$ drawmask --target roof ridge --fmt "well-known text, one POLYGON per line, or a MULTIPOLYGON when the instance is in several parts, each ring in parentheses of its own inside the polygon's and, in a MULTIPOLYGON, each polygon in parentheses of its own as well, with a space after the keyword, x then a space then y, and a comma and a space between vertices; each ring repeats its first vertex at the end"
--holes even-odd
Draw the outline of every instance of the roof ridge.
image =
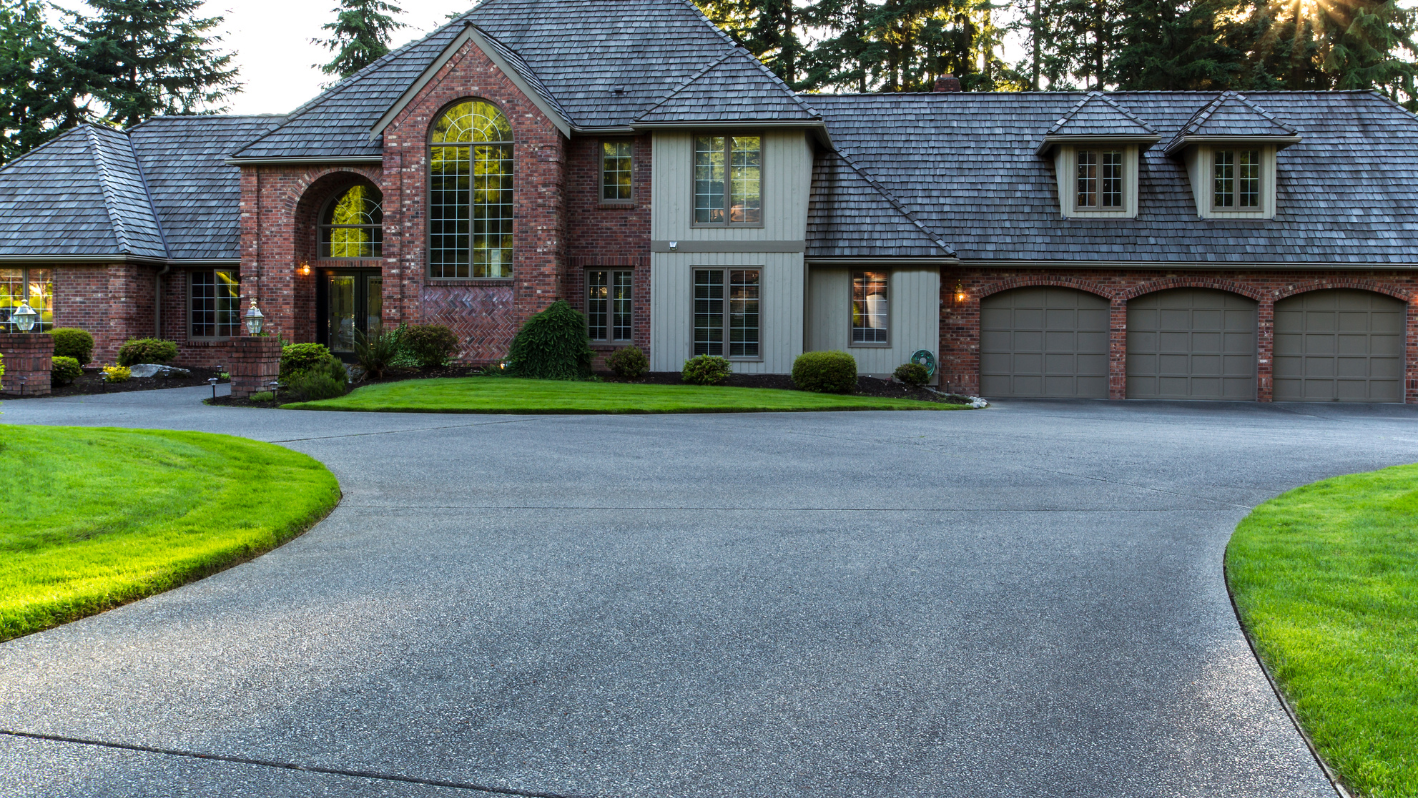
MULTIPOLYGON (((470 21, 465 24, 480 35, 502 48, 514 57, 518 63, 511 64, 518 71, 525 70, 529 78, 537 84, 533 89, 541 89, 538 93, 543 95, 569 123, 571 116, 562 105, 560 101, 546 84, 546 82, 523 56, 512 47, 475 22, 470 21)), ((493 0, 484 0, 488 2, 493 0)))
POLYGON ((1153 134, 1158 133, 1154 128, 1130 112, 1120 106, 1104 93, 1097 90, 1090 90, 1046 131, 1045 136, 1053 135, 1063 128, 1067 123, 1075 118, 1083 108, 1096 99, 1102 102, 1132 123, 1153 134))
POLYGON ((1238 92, 1228 91, 1235 99, 1264 118, 1293 135, 1297 132, 1296 128, 1279 120, 1264 108, 1254 103, 1245 95, 1238 92))
MULTIPOLYGON (((132 255, 132 248, 129 243, 124 224, 116 210, 111 196, 112 190, 109 184, 109 170, 106 160, 103 156, 102 145, 97 134, 97 126, 90 124, 84 124, 83 129, 91 147, 90 153, 98 173, 101 192, 119 252, 132 255)), ((115 131, 126 138, 127 134, 121 131, 115 131)))
POLYGON ((957 256, 955 250, 941 238, 924 225, 891 191, 881 184, 856 163, 847 151, 837 147, 835 152, 851 169, 861 177, 890 204, 910 222, 951 257, 957 256))
POLYGON ((726 61, 734 54, 731 50, 684 81, 655 104, 641 112, 635 119, 638 120, 643 118, 667 103, 677 95, 692 85, 715 68, 726 61))
POLYGON ((806 103, 801 100, 797 93, 784 81, 774 73, 759 59, 740 45, 736 47, 737 51, 741 52, 764 74, 787 94, 796 103, 805 111, 811 115, 820 118, 820 114, 806 103))
POLYGON ((149 186, 144 169, 132 138, 131 133, 125 133, 124 137, 128 144, 140 182, 162 245, 165 257, 171 257, 171 249, 168 239, 149 186))

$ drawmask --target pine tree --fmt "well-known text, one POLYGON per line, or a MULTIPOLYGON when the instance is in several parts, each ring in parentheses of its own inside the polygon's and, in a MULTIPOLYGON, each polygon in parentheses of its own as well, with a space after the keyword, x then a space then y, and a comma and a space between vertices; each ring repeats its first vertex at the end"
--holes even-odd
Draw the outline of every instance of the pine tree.
POLYGON ((88 12, 68 12, 63 36, 78 78, 105 110, 105 120, 128 128, 156 115, 220 112, 218 104, 240 90, 237 68, 232 65, 233 56, 215 49, 222 39, 210 33, 224 18, 195 16, 203 0, 87 0, 88 12))
POLYGON ((796 88, 804 86, 802 71, 806 52, 801 34, 803 18, 811 17, 815 11, 812 3, 800 8, 791 0, 696 0, 705 15, 753 55, 761 60, 776 75, 786 83, 796 88))
POLYGON ((1223 40, 1216 21, 1227 17, 1234 0, 1125 0, 1116 34, 1116 44, 1106 69, 1106 83, 1120 90, 1222 90, 1236 84, 1246 70, 1246 53, 1228 46, 1223 40))
POLYGON ((333 60, 319 67, 324 74, 347 78, 387 54, 392 32, 407 26, 390 16, 403 13, 402 9, 383 0, 340 0, 340 5, 332 10, 337 14, 335 22, 325 24, 322 29, 330 32, 330 38, 311 40, 336 54, 333 60))
POLYGON ((46 4, 21 0, 16 3, 0 6, 0 165, 19 156, 79 123, 85 114, 78 104, 78 90, 67 60, 57 44, 59 37, 45 19, 46 4))

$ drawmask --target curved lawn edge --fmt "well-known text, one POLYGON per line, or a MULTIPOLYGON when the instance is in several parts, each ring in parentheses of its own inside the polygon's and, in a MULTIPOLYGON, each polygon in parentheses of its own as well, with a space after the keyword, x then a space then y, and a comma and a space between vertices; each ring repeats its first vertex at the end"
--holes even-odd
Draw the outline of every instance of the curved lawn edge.
POLYGON ((282 404, 279 409, 334 412, 369 412, 425 414, 504 415, 662 415, 772 413, 851 412, 877 411, 882 412, 904 412, 970 410, 971 406, 945 404, 935 407, 920 408, 868 406, 839 406, 812 408, 711 408, 664 410, 652 410, 624 409, 616 410, 594 409, 478 409, 387 407, 348 407, 326 406, 312 402, 282 404))
POLYGON ((0 528, 0 642, 38 632, 181 587, 252 560, 298 538, 327 517, 343 499, 339 484, 327 467, 310 456, 273 444, 213 433, 137 429, 0 425, 0 459, 26 449, 41 449, 31 471, 22 471, 12 461, 0 481, 0 495, 14 508, 16 495, 33 496, 47 488, 59 501, 30 500, 8 528, 0 528), (67 474, 53 468, 67 459, 73 462, 67 474))
POLYGON ((1226 547, 1223 564, 1225 583, 1238 623, 1273 690, 1315 759, 1340 794, 1384 798, 1418 795, 1418 688, 1418 576, 1418 464, 1326 479, 1291 490, 1257 506, 1237 527, 1226 547))

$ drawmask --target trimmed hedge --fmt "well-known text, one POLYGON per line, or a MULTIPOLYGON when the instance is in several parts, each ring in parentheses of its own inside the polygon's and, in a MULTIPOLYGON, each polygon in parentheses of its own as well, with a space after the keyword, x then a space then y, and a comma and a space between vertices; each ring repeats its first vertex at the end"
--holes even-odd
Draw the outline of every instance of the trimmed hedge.
POLYGON ((441 325, 412 325, 405 328, 402 337, 402 345, 422 369, 441 367, 459 348, 459 341, 455 333, 448 327, 441 325))
POLYGON ((930 382, 930 374, 928 368, 916 363, 906 363, 897 367, 894 372, 895 379, 913 389, 919 388, 930 382))
POLYGON ((83 375, 83 370, 78 360, 72 357, 57 355, 52 358, 51 378, 54 385, 66 385, 73 382, 83 375))
POLYGON ((81 329, 73 328, 55 328, 50 331, 54 344, 54 356, 73 358, 81 367, 91 362, 93 349, 95 345, 93 337, 87 332, 81 329))
POLYGON ((731 364, 725 358, 717 356, 701 355, 689 359, 685 363, 682 370, 682 380, 686 383, 700 385, 719 385, 725 383, 732 373, 731 364))
POLYGON ((307 371, 323 365, 328 361, 337 361, 325 345, 314 343, 288 344, 282 348, 280 363, 280 379, 284 381, 289 379, 297 373, 307 371))
POLYGON ((853 356, 843 351, 820 351, 804 353, 796 358, 791 375, 794 384, 800 389, 813 392, 843 394, 851 393, 857 386, 857 365, 853 356))
POLYGON ((131 366, 137 364, 167 364, 177 357, 178 349, 175 342, 161 339, 146 338, 144 339, 130 339, 121 346, 117 355, 117 361, 119 366, 131 366))
POLYGON ((588 344, 585 316, 563 300, 558 300, 545 310, 530 317, 514 338, 509 351, 510 364, 507 370, 508 375, 538 379, 567 380, 582 379, 590 375, 593 353, 588 344))
POLYGON ((617 350, 607 357, 606 363, 613 373, 623 379, 640 379, 648 370, 649 366, 648 359, 641 349, 632 345, 617 350))

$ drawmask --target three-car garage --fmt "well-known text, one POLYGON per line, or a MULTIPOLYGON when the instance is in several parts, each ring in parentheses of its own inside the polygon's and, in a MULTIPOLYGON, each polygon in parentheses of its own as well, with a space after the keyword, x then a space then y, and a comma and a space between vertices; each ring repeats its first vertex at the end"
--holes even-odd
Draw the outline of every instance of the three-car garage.
MULTIPOLYGON (((1128 399, 1257 400, 1262 352, 1260 302, 1238 293, 1210 288, 1181 287, 1151 292, 1126 300, 1125 394, 1128 399)), ((1273 303, 1273 401, 1334 402, 1404 402, 1406 303, 1372 291, 1338 288, 1306 291, 1273 303)), ((1109 398, 1112 302, 1100 294, 1064 286, 1028 286, 992 293, 980 302, 980 385, 982 396, 998 398, 1109 398)))

